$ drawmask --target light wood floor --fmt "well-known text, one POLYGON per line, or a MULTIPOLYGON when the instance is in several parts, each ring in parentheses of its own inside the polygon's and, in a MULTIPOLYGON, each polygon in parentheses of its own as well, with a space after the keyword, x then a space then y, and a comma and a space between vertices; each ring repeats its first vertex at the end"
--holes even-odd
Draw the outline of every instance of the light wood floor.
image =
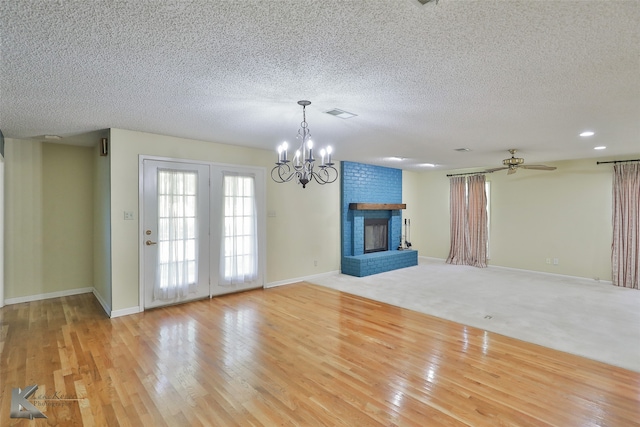
POLYGON ((208 426, 440 426, 444 425, 479 426, 633 426, 640 421, 640 374, 374 301, 309 284, 298 284, 265 290, 258 290, 180 305, 109 320, 91 294, 13 305, 0 309, 0 425, 171 426, 203 425, 208 426), (22 420, 9 418, 12 388, 36 384, 40 387, 30 400, 47 415, 48 419, 22 420))

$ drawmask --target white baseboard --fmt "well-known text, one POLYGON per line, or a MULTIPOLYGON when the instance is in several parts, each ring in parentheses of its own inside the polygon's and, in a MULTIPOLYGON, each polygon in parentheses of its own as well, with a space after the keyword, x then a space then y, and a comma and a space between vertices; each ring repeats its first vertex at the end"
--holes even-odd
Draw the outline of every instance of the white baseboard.
POLYGON ((91 293, 93 291, 93 287, 87 287, 83 288, 80 288, 62 291, 53 292, 26 296, 22 297, 10 298, 4 300, 5 305, 17 304, 19 303, 30 302, 48 299, 81 294, 87 293, 91 293))
POLYGON ((143 308, 139 306, 134 306, 136 307, 131 307, 123 309, 115 310, 110 312, 110 318, 113 318, 135 314, 145 311, 144 310, 143 308))
POLYGON ((310 281, 312 280, 339 274, 341 272, 338 270, 307 276, 297 278, 287 279, 280 281, 272 282, 268 283, 263 287, 268 288, 275 287, 305 281, 310 281))
MULTIPOLYGON (((506 270, 522 272, 531 273, 535 273, 562 278, 581 280, 585 281, 612 285, 612 281, 578 276, 567 275, 549 272, 532 270, 509 267, 496 265, 488 265, 487 269, 488 268, 493 269, 502 269, 506 270)), ((418 256, 426 260, 444 262, 447 260, 442 258, 429 257, 425 256, 418 256)))
POLYGON ((447 260, 443 258, 431 257, 426 256, 418 255, 419 260, 421 258, 426 260, 437 261, 441 261, 443 262, 447 260))
POLYGON ((111 307, 109 305, 94 287, 92 291, 92 292, 100 304, 107 315, 110 316, 111 311, 111 307))
POLYGON ((568 275, 556 273, 541 271, 521 269, 503 266, 491 265, 487 267, 489 268, 500 269, 514 271, 530 273, 552 276, 560 278, 579 280, 604 284, 608 284, 612 285, 612 281, 585 277, 568 275))

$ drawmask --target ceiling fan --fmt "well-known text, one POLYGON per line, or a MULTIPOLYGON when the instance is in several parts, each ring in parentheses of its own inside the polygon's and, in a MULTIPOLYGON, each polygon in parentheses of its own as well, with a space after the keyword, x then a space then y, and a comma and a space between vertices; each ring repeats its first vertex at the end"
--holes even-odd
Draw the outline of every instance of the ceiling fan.
POLYGON ((512 174, 516 172, 518 168, 538 170, 544 170, 551 171, 557 168, 544 165, 525 165, 523 158, 515 158, 516 149, 508 149, 509 153, 511 154, 511 158, 504 159, 502 162, 504 166, 503 167, 493 168, 487 170, 484 172, 493 172, 508 169, 507 174, 512 174))

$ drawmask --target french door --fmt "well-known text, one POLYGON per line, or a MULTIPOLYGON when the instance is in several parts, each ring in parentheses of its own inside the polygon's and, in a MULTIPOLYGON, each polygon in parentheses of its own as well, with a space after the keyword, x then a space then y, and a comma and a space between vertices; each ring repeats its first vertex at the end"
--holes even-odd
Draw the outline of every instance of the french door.
POLYGON ((150 308, 202 298, 209 296, 210 270, 210 201, 209 178, 210 170, 209 165, 151 160, 144 159, 143 164, 143 218, 144 308, 150 308))
POLYGON ((141 298, 144 308, 151 308, 264 286, 264 238, 264 173, 254 168, 153 159, 142 159, 141 268, 141 298))

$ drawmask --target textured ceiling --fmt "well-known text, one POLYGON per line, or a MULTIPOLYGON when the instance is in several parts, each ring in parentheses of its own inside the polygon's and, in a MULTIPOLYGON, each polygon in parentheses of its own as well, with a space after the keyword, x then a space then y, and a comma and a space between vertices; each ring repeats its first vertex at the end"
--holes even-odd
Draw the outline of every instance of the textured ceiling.
POLYGON ((335 158, 411 169, 421 163, 437 163, 441 169, 499 166, 508 148, 517 148, 528 163, 605 156, 640 154, 640 1, 576 1, 442 0, 421 6, 417 0, 348 0, 96 1, 0 0, 0 128, 8 138, 32 138, 47 134, 60 135, 70 142, 82 141, 78 134, 114 127, 273 150, 283 139, 293 143, 302 115, 297 100, 308 99, 307 118, 316 146, 333 145, 335 158), (346 120, 323 113, 336 107, 358 115, 346 120), (589 129, 597 133, 591 138, 579 138, 579 132, 589 129), (404 161, 387 162, 389 156, 404 157, 404 161), (607 145, 605 151, 593 151, 595 145, 607 145), (455 152, 459 147, 471 148, 471 152, 455 152))

